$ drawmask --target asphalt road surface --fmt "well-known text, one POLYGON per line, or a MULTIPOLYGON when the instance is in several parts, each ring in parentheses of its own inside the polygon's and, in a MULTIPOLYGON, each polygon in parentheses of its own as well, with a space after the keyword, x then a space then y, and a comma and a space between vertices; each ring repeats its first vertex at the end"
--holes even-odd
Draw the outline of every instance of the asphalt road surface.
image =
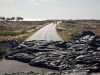
POLYGON ((36 72, 40 72, 41 74, 42 70, 44 72, 52 72, 53 71, 54 73, 54 70, 43 68, 41 68, 28 65, 30 64, 20 62, 13 60, 6 60, 4 59, 0 61, 0 75, 5 75, 7 73, 8 74, 20 72, 30 72, 31 71, 36 72))
POLYGON ((37 40, 41 40, 54 41, 63 41, 59 35, 58 36, 56 29, 56 25, 60 22, 56 23, 54 23, 56 24, 52 23, 48 25, 47 25, 39 30, 31 36, 24 41, 27 41, 37 40))

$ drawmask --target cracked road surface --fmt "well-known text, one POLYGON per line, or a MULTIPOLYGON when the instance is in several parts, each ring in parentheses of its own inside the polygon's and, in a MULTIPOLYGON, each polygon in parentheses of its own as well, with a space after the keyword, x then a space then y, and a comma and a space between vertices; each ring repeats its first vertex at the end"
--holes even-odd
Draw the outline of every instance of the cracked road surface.
POLYGON ((59 35, 58 36, 56 29, 56 25, 59 23, 56 24, 52 23, 50 24, 49 24, 39 30, 31 36, 24 41, 26 41, 39 40, 53 41, 63 41, 59 35))

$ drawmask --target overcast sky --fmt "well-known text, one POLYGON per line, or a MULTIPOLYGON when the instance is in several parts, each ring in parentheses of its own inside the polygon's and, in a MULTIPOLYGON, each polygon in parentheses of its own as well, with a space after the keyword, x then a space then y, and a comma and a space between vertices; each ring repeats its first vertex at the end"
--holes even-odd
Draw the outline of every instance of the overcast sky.
POLYGON ((15 16, 20 16, 24 18, 33 19, 100 19, 100 0, 0 0, 0 16, 10 17, 14 16, 17 17, 15 16))

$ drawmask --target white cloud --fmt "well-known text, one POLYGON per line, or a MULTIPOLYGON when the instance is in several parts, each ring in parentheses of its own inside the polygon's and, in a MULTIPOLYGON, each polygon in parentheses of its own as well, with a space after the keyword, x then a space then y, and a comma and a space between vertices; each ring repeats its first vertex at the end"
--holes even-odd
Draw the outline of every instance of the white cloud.
POLYGON ((14 0, 0 0, 0 1, 5 2, 10 2, 14 0))
POLYGON ((21 0, 23 1, 19 0, 0 0, 0 2, 13 2, 14 1, 18 2, 22 1, 20 2, 24 1, 28 3, 29 4, 38 5, 46 3, 50 3, 57 4, 57 0, 21 0))
POLYGON ((56 0, 29 0, 29 3, 31 3, 35 5, 39 5, 45 3, 54 2, 52 3, 57 3, 56 0))
POLYGON ((27 3, 35 5, 39 5, 39 4, 38 0, 29 0, 29 2, 27 3))
POLYGON ((35 2, 33 1, 42 2, 51 2, 56 0, 31 0, 31 1, 35 2))

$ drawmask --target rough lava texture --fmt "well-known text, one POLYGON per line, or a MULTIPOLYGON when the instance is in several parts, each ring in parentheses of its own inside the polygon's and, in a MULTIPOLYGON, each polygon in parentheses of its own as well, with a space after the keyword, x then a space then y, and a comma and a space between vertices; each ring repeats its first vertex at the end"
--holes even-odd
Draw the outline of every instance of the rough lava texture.
POLYGON ((7 54, 6 54, 5 58, 8 59, 21 61, 27 63, 29 63, 29 65, 40 67, 43 67, 57 70, 61 71, 66 70, 89 70, 89 72, 99 72, 100 70, 100 36, 97 36, 93 33, 89 31, 85 31, 80 35, 78 36, 73 38, 72 40, 68 41, 47 41, 43 40, 39 41, 34 40, 32 41, 27 41, 20 45, 19 47, 12 50, 7 54))

